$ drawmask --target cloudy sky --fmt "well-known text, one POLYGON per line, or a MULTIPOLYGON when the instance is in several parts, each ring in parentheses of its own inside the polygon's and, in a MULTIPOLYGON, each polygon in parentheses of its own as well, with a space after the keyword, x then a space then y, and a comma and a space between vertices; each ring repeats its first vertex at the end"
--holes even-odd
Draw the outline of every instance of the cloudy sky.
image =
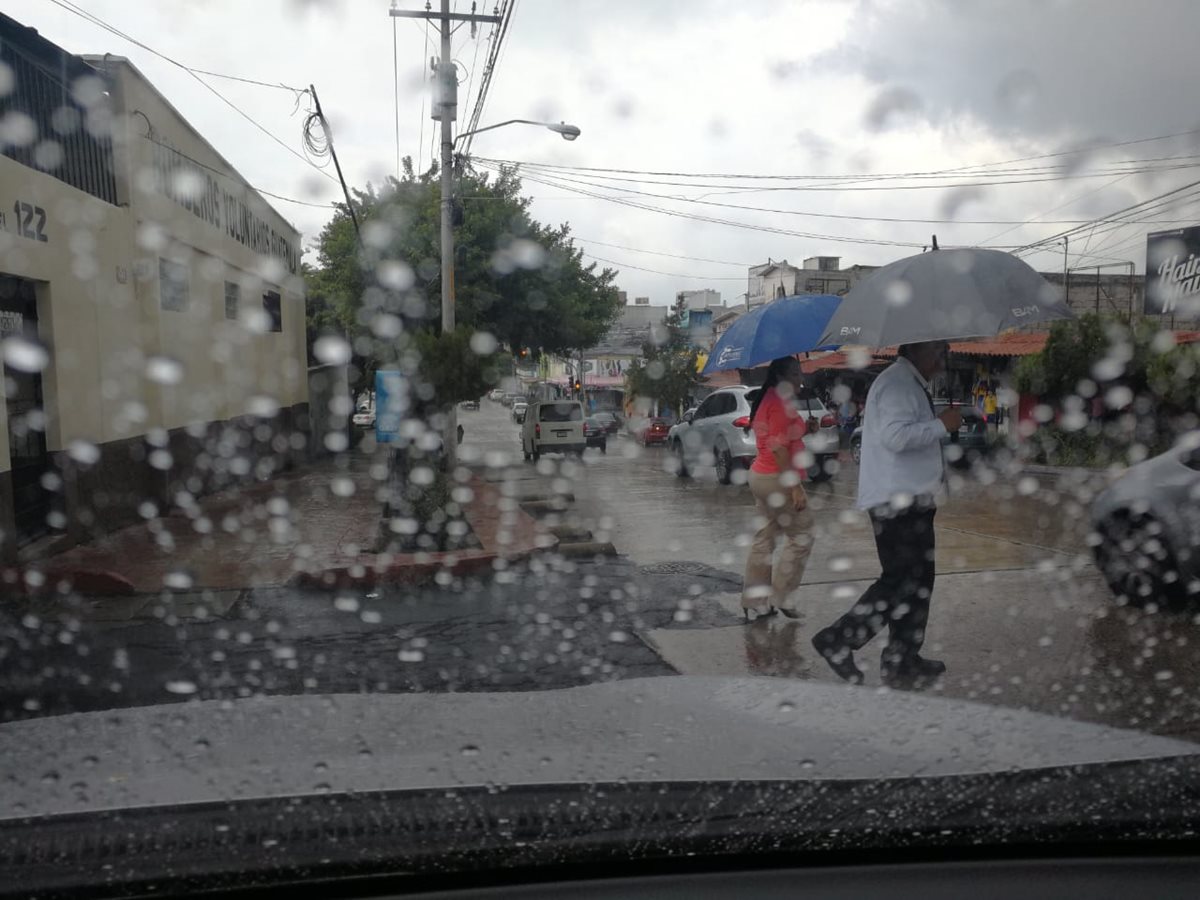
MULTIPOLYGON (((536 217, 547 222, 569 221, 588 253, 621 271, 618 285, 663 304, 679 289, 713 287, 730 301, 745 290, 746 265, 771 260, 840 255, 844 264, 881 263, 909 254, 936 233, 941 243, 1019 247, 1200 179, 1200 113, 1193 102, 1200 6, 1192 0, 793 0, 786 2, 685 0, 518 0, 480 124, 516 118, 568 121, 583 131, 571 144, 548 131, 519 125, 478 136, 472 156, 592 170, 526 170, 536 217), (863 175, 938 173, 904 180, 863 175), (674 174, 620 174, 611 169, 674 174)), ((393 81, 393 27, 388 0, 75 0, 75 5, 186 66, 296 87, 316 84, 349 182, 358 186, 396 171, 395 101, 399 96, 399 152, 429 164, 433 136, 424 77, 437 34, 412 20, 395 20, 399 78, 393 81)), ((303 160, 296 96, 290 91, 207 77, 207 81, 298 155, 267 137, 181 69, 49 0, 25 0, 4 10, 72 52, 126 55, 252 184, 291 198, 326 204, 341 195, 336 183, 303 160)), ((1070 266, 1143 259, 1145 232, 1200 220, 1200 194, 1184 193, 1130 225, 1086 229, 1070 239, 1070 266)), ((460 118, 474 105, 491 30, 485 26, 474 40, 465 26, 455 34, 453 55, 460 67, 460 118)), ((273 201, 311 240, 329 216, 321 207, 273 201)), ((1062 243, 1028 258, 1042 270, 1062 270, 1062 243)), ((400 8, 421 9, 424 0, 399 0, 400 8)))

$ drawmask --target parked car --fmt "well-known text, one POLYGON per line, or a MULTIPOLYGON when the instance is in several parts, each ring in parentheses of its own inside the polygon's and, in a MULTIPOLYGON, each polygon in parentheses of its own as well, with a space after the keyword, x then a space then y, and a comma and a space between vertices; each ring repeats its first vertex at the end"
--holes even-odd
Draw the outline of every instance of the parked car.
POLYGON ((499 389, 493 389, 487 395, 489 400, 493 402, 499 402, 504 396, 504 392, 499 389))
POLYGON ((583 428, 586 446, 598 448, 602 454, 606 454, 607 448, 608 428, 607 423, 598 415, 585 418, 583 428))
POLYGON ((621 420, 617 414, 609 411, 600 411, 595 413, 589 418, 593 419, 603 427, 606 434, 614 435, 620 432, 621 420))
POLYGON ((512 407, 516 402, 525 400, 524 395, 518 393, 508 392, 503 395, 501 399, 502 404, 507 407, 512 407))
POLYGON ((352 418, 352 424, 357 427, 365 428, 374 427, 376 419, 376 413, 374 409, 361 409, 354 414, 352 418))
POLYGON ((460 409, 467 410, 474 410, 476 411, 480 409, 480 402, 477 400, 469 400, 459 403, 460 409))
POLYGON ((1189 439, 1167 452, 1136 465, 1094 498, 1089 512, 1096 541, 1093 546, 1096 561, 1116 599, 1139 607, 1153 603, 1169 609, 1188 603, 1200 605, 1200 432, 1192 432, 1189 439))
POLYGON ((518 400, 512 403, 511 416, 512 420, 517 423, 524 423, 528 407, 528 403, 523 400, 518 400))
MULTIPOLYGON (((984 456, 989 452, 991 445, 986 422, 982 414, 972 406, 961 405, 944 400, 934 400, 935 412, 939 414, 948 408, 954 407, 962 414, 963 422, 956 434, 946 436, 942 442, 944 446, 955 444, 963 451, 951 460, 956 465, 968 465, 984 456)), ((861 450, 863 426, 861 424, 851 433, 850 448, 852 457, 856 463, 861 462, 861 450)))
MULTIPOLYGON (((689 410, 668 435, 668 443, 678 459, 677 473, 684 478, 698 465, 715 465, 718 479, 722 484, 729 484, 737 467, 748 469, 757 454, 757 442, 750 425, 750 410, 759 388, 739 385, 718 390, 711 394, 694 410, 689 410)), ((832 474, 829 464, 838 454, 838 441, 835 418, 818 398, 797 398, 795 402, 809 429, 805 437, 805 449, 814 456, 807 475, 811 481, 822 480, 832 474)))
POLYGON ((550 401, 534 401, 523 414, 522 447, 524 458, 536 462, 543 453, 550 452, 582 454, 586 446, 584 425, 585 419, 582 402, 573 400, 554 400, 550 401))

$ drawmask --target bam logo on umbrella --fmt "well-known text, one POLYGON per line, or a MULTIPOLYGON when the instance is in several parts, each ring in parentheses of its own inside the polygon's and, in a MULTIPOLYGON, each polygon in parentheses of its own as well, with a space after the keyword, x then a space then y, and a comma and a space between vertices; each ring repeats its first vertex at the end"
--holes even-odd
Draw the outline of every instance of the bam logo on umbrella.
POLYGON ((722 367, 732 360, 738 359, 742 355, 743 347, 738 347, 728 346, 723 348, 718 357, 717 364, 722 367))
POLYGON ((860 326, 843 326, 840 330, 840 335, 844 337, 846 336, 857 335, 861 334, 862 330, 860 326))
POLYGON ((1036 305, 1029 306, 1018 308, 1011 308, 1011 312, 1015 318, 1020 318, 1025 317, 1039 313, 1041 309, 1036 305))

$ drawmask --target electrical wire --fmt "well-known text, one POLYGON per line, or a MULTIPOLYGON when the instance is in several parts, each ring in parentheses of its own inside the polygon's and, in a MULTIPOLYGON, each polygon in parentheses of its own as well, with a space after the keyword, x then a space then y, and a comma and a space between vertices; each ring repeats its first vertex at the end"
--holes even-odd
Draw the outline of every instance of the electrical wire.
POLYGON ((138 135, 143 139, 171 151, 176 155, 199 167, 235 182, 255 192, 283 201, 305 206, 326 209, 336 209, 336 204, 332 201, 324 203, 302 200, 273 192, 253 185, 233 170, 225 171, 195 158, 179 150, 173 146, 151 135, 138 135))
POLYGON ((293 87, 281 82, 274 83, 192 67, 186 65, 138 40, 127 33, 105 22, 90 12, 67 0, 49 0, 54 4, 67 11, 145 50, 169 63, 189 72, 268 88, 286 90, 297 94, 304 93, 303 89, 293 87))
MULTIPOLYGON (((517 0, 502 0, 500 13, 501 21, 495 33, 485 66, 478 97, 469 119, 466 131, 473 132, 477 130, 483 114, 498 65, 505 46, 504 42, 517 4, 517 0)), ((462 155, 468 156, 475 134, 469 134, 462 150, 462 155)))
MULTIPOLYGON (((207 90, 236 112, 244 119, 288 152, 307 164, 313 165, 310 160, 267 129, 217 90, 192 69, 155 51, 142 43, 131 38, 85 10, 74 8, 61 0, 50 0, 55 4, 82 17, 105 30, 131 41, 173 64, 180 67, 207 90)), ((331 180, 336 180, 326 172, 320 172, 331 180)), ((307 91, 298 91, 298 94, 307 94, 307 91)), ((314 166, 319 172, 321 167, 314 166)))
POLYGON ((420 135, 418 145, 418 160, 417 175, 423 174, 424 135, 426 114, 425 113, 428 90, 429 54, 429 20, 425 19, 425 50, 422 62, 422 81, 420 123, 420 135))
MULTIPOLYGON (((520 165, 534 165, 544 168, 567 170, 578 172, 594 172, 694 178, 736 178, 746 180, 758 180, 869 179, 929 176, 971 172, 971 170, 1096 152, 1100 150, 1137 145, 1182 137, 1200 135, 1200 128, 1126 141, 1102 144, 1071 150, 1014 158, 993 163, 977 164, 946 169, 898 173, 866 173, 822 176, 732 173, 703 173, 575 166, 541 163, 521 162, 520 165)), ((514 165, 516 161, 504 161, 514 165)))
POLYGON ((671 210, 628 199, 601 194, 597 194, 564 184, 527 175, 522 179, 607 201, 619 205, 678 218, 723 225, 759 232, 855 244, 910 248, 919 249, 927 245, 918 242, 894 241, 815 233, 756 224, 671 210))
POLYGON ((742 267, 748 267, 755 264, 744 262, 738 262, 691 256, 651 250, 639 247, 607 243, 572 234, 572 239, 587 244, 676 259, 742 267))
POLYGON ((733 281, 744 282, 746 275, 728 276, 713 276, 671 272, 667 272, 604 258, 584 251, 586 256, 598 262, 612 265, 622 269, 631 269, 644 272, 678 278, 689 278, 707 281, 733 281))

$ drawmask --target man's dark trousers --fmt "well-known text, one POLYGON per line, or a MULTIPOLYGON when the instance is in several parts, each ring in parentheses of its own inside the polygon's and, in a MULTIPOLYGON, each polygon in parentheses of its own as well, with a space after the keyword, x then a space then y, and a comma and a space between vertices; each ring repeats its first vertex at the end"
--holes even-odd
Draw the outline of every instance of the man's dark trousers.
POLYGON ((898 511, 885 506, 870 512, 882 573, 847 613, 831 626, 830 630, 844 648, 858 651, 887 625, 890 639, 882 657, 884 671, 901 672, 916 660, 924 639, 935 575, 934 551, 935 543, 933 526, 936 509, 931 503, 920 503, 898 511))

